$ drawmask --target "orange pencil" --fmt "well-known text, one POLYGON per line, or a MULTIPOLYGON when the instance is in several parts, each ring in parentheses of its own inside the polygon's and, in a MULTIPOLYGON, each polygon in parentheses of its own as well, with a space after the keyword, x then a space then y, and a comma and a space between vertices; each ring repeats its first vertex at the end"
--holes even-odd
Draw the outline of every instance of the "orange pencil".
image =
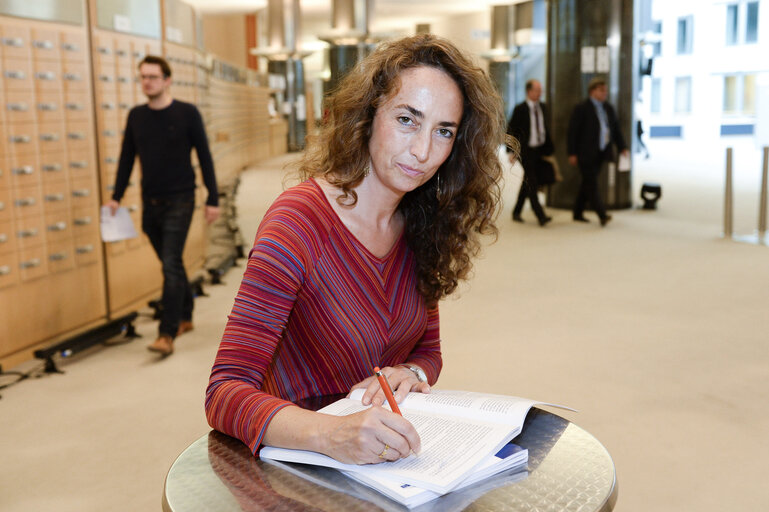
POLYGON ((393 395, 392 390, 385 376, 381 372, 380 367, 375 367, 374 371, 387 400, 390 406, 392 411, 402 416, 402 414, 393 395))

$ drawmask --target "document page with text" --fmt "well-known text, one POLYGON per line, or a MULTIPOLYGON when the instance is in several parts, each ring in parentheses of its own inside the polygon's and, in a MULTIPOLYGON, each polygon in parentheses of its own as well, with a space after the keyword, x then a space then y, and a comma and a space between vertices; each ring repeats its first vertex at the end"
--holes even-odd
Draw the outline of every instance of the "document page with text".
MULTIPOLYGON (((259 452, 262 458, 321 465, 351 471, 372 472, 382 477, 413 485, 441 493, 446 493, 460 482, 483 460, 490 454, 494 454, 516 434, 519 428, 512 428, 510 424, 492 422, 468 417, 458 417, 403 408, 402 413, 414 426, 421 438, 422 449, 418 456, 413 455, 397 461, 364 465, 344 464, 324 455, 313 452, 265 447, 259 452)), ((321 413, 342 416, 355 413, 367 409, 357 400, 349 398, 340 400, 320 410, 321 413)))

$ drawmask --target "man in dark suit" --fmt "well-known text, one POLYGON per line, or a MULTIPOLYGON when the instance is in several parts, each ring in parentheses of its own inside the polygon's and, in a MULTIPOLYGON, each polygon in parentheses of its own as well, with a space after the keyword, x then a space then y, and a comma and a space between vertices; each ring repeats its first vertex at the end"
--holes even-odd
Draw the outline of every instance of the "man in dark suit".
POLYGON ((602 201, 598 185, 598 177, 603 163, 613 158, 614 154, 612 144, 616 146, 621 153, 627 154, 627 146, 620 129, 614 109, 607 101, 608 91, 606 80, 600 77, 595 77, 590 82, 588 88, 588 99, 576 106, 571 117, 568 130, 568 145, 569 163, 574 166, 578 166, 582 179, 573 210, 573 220, 580 222, 590 222, 584 216, 585 203, 589 202, 598 215, 601 225, 605 226, 611 219, 602 201))
MULTIPOLYGON (((512 213, 513 221, 524 222, 520 215, 527 197, 540 225, 543 226, 553 219, 546 215, 539 201, 537 194, 538 187, 543 183, 544 172, 548 167, 552 173, 551 163, 543 161, 542 157, 554 154, 554 148, 546 121, 546 106, 539 101, 542 90, 540 82, 534 79, 529 79, 526 84, 526 99, 515 107, 507 128, 507 133, 516 137, 520 144, 521 164, 524 170, 524 174, 516 204, 512 213)), ((514 156, 508 147, 510 162, 514 162, 514 156)))

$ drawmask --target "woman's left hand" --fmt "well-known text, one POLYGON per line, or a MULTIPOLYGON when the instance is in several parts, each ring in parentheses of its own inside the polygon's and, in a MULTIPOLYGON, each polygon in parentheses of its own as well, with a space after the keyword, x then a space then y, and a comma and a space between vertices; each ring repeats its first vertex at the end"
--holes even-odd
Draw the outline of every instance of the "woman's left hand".
MULTIPOLYGON (((430 393, 430 385, 425 382, 420 382, 412 371, 405 367, 401 366, 395 367, 386 367, 381 370, 393 391, 394 397, 397 403, 401 403, 409 392, 415 392, 430 393)), ((354 385, 351 389, 366 388, 362 400, 362 404, 367 405, 371 404, 381 406, 387 401, 376 376, 372 376, 354 385)))

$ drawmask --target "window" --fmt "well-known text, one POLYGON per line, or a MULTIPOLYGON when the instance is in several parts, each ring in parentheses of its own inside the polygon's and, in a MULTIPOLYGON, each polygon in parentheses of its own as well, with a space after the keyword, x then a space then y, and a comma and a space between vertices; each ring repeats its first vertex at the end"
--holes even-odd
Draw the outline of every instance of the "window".
POLYGON ((743 92, 742 96, 743 100, 742 110, 743 114, 750 115, 755 115, 756 97, 756 84, 755 75, 751 74, 749 75, 744 75, 743 80, 743 92))
POLYGON ((723 109, 724 113, 735 113, 737 110, 737 76, 733 75, 724 77, 724 94, 723 109))
POLYGON ((732 4, 727 6, 726 27, 726 45, 734 45, 738 43, 738 4, 732 4))
POLYGON ((677 50, 677 54, 688 54, 692 53, 693 29, 693 16, 678 18, 677 50))
POLYGON ((652 48, 653 50, 652 57, 659 57, 661 54, 661 43, 662 25, 662 21, 653 21, 652 24, 654 34, 658 34, 658 40, 652 42, 652 48))
POLYGON ((687 113, 691 112, 691 77, 677 77, 675 83, 675 113, 687 113))
POLYGON ((758 12, 759 2, 755 1, 751 2, 748 2, 746 8, 746 22, 745 43, 754 43, 758 41, 758 12))
POLYGON ((754 74, 741 74, 737 75, 724 75, 724 82, 723 109, 724 114, 751 115, 755 115, 756 97, 756 82, 754 74))
POLYGON ((735 45, 743 43, 756 43, 758 40, 758 17, 759 1, 752 1, 746 2, 744 1, 740 3, 734 3, 727 5, 726 18, 726 45, 735 45))
POLYGON ((650 113, 659 113, 661 110, 661 78, 653 78, 651 84, 651 96, 650 113))

